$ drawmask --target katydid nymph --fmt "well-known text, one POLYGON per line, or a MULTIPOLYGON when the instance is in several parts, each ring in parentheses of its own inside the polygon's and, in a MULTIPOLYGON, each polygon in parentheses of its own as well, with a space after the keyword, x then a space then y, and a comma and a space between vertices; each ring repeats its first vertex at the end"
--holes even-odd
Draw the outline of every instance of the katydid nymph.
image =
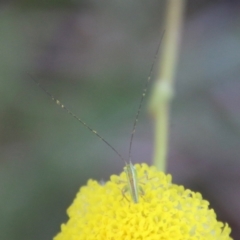
POLYGON ((144 87, 143 91, 138 108, 136 116, 134 121, 133 128, 131 134, 128 155, 128 160, 125 160, 119 152, 106 140, 102 136, 98 134, 98 132, 85 123, 81 118, 76 115, 57 99, 48 91, 37 81, 31 76, 30 76, 35 83, 51 98, 54 102, 69 114, 95 135, 111 148, 125 164, 124 169, 124 171, 126 175, 126 180, 127 178, 126 184, 122 189, 122 194, 129 202, 129 199, 125 196, 126 192, 129 192, 129 194, 133 203, 139 203, 139 197, 144 195, 144 191, 140 185, 139 180, 137 176, 137 172, 131 160, 132 155, 131 154, 133 139, 135 133, 138 120, 141 110, 143 101, 145 97, 147 91, 148 85, 151 79, 153 68, 155 64, 162 39, 164 34, 163 33, 157 49, 153 62, 151 66, 150 72, 144 87))

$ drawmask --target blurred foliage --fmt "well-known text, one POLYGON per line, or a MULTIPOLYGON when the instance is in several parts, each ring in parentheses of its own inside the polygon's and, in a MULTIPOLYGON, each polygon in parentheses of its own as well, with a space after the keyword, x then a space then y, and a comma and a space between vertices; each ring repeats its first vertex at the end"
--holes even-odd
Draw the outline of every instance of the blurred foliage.
POLYGON ((58 8, 60 11, 60 8, 65 9, 76 6, 80 4, 86 4, 87 2, 88 1, 80 0, 76 1, 72 0, 73 1, 65 0, 22 0, 17 2, 18 7, 36 9, 45 9, 58 8))
MULTIPOLYGON (((111 150, 53 103, 31 80, 29 73, 38 80, 56 97, 102 135, 123 154, 127 153, 131 129, 143 85, 147 77, 164 25, 162 21, 164 12, 165 2, 155 0, 146 2, 142 0, 132 2, 110 1, 101 2, 97 1, 58 1, 56 6, 53 1, 29 1, 1 3, 0 28, 0 74, 1 78, 0 85, 0 155, 0 239, 9 240, 51 239, 59 230, 61 222, 66 220, 66 210, 80 186, 86 183, 87 179, 108 179, 111 174, 121 171, 123 165, 111 150), (23 10, 24 5, 31 6, 23 10)), ((228 221, 233 228, 233 237, 239 239, 240 220, 239 189, 239 144, 240 112, 239 108, 240 74, 239 5, 237 1, 206 1, 198 8, 192 2, 187 7, 185 28, 183 35, 180 60, 176 82, 176 95, 172 109, 170 153, 168 171, 173 174, 174 181, 193 189, 201 191, 206 199, 210 200, 222 221, 228 221)), ((133 148, 134 162, 151 162, 152 142, 151 123, 147 115, 145 103, 137 130, 133 148)))

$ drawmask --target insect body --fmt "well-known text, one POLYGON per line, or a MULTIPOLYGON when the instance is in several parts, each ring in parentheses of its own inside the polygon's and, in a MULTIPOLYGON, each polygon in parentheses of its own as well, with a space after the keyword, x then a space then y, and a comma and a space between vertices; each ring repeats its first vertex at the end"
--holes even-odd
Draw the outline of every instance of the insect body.
POLYGON ((137 172, 134 166, 131 161, 127 164, 127 162, 124 168, 124 171, 126 175, 127 179, 127 185, 122 189, 122 193, 124 197, 126 195, 124 194, 128 191, 129 191, 131 198, 134 203, 138 203, 139 201, 139 195, 144 195, 144 191, 143 190, 139 184, 137 174, 137 172))
POLYGON ((139 184, 139 180, 137 176, 137 172, 134 166, 131 161, 131 153, 133 138, 135 133, 136 127, 138 120, 139 115, 141 111, 142 104, 147 91, 148 83, 150 82, 153 69, 157 56, 163 36, 163 33, 160 42, 151 67, 150 72, 143 91, 138 109, 135 120, 133 125, 133 129, 131 135, 129 149, 129 154, 128 161, 125 160, 111 144, 107 141, 100 135, 99 135, 97 131, 88 126, 82 119, 77 116, 64 105, 49 92, 38 82, 30 75, 32 79, 49 97, 59 106, 83 125, 83 126, 89 130, 100 139, 104 142, 123 160, 125 164, 124 171, 126 175, 127 180, 127 184, 122 188, 122 192, 123 196, 127 199, 125 195, 126 192, 129 192, 131 199, 133 203, 138 203, 139 201, 139 196, 145 195, 143 190, 139 184))

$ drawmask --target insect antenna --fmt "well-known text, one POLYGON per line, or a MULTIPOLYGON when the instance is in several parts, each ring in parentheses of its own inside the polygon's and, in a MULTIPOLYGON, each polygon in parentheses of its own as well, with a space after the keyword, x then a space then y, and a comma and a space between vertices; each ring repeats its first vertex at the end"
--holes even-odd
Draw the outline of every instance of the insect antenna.
POLYGON ((79 122, 87 129, 89 130, 112 149, 124 162, 125 164, 126 162, 126 161, 118 151, 106 140, 100 135, 99 136, 98 132, 86 124, 81 118, 76 115, 64 105, 57 99, 48 91, 37 81, 29 74, 29 75, 33 81, 34 81, 36 85, 42 89, 55 103, 69 114, 79 122))
POLYGON ((132 155, 131 154, 133 138, 136 131, 136 128, 139 117, 141 110, 144 98, 145 98, 149 83, 150 82, 153 71, 154 65, 155 65, 158 54, 162 41, 165 31, 162 34, 160 41, 158 45, 158 47, 154 57, 153 63, 152 63, 148 77, 144 87, 143 90, 139 105, 136 116, 134 121, 133 128, 131 133, 129 149, 128 156, 128 161, 131 162, 132 155))

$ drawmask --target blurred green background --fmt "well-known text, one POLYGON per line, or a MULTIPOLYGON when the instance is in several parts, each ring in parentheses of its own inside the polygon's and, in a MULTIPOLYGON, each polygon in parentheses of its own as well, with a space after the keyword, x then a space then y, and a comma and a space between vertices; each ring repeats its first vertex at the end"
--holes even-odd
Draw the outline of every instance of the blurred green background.
MULTIPOLYGON (((126 157, 127 155, 131 130, 143 87, 146 80, 163 30, 166 1, 149 0, 123 1, 110 0, 100 1, 89 0, 59 1, 21 0, 23 1, 2 1, 0 11, 0 134, 1 138, 0 153, 0 240, 33 240, 51 239, 59 231, 61 223, 67 220, 66 210, 73 200, 77 191, 88 179, 107 180, 111 174, 118 173, 122 170, 123 164, 109 148, 51 101, 31 79, 30 74, 70 109, 101 134, 126 157)), ((239 160, 240 150, 240 6, 239 1, 209 1, 198 0, 186 2, 185 22, 182 36, 180 57, 176 80, 176 95, 172 105, 168 170, 173 176, 175 182, 202 193, 216 211, 220 220, 230 222, 235 240, 240 238, 240 164, 239 160)), ((147 112, 147 105, 145 101, 133 146, 133 162, 151 162, 152 152, 153 123, 147 112)))

